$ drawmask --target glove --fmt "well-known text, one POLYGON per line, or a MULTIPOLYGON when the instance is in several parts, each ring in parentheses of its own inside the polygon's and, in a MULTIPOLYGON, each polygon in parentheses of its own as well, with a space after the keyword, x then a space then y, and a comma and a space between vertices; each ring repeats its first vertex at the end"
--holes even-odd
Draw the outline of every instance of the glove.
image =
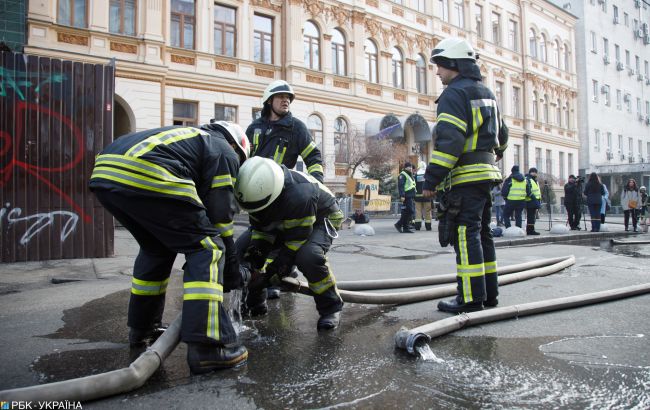
POLYGON ((261 269, 264 265, 266 261, 266 255, 262 251, 257 248, 253 247, 249 247, 245 253, 244 260, 250 264, 252 268, 257 270, 261 269))
POLYGON ((281 284, 282 278, 288 276, 291 272, 292 265, 284 263, 276 259, 272 263, 267 266, 266 271, 266 275, 268 279, 271 284, 277 286, 281 284))
POLYGON ((248 270, 240 265, 234 252, 232 255, 227 256, 224 270, 223 281, 224 292, 228 292, 232 290, 242 289, 245 283, 251 275, 248 270), (246 277, 247 273, 249 277, 246 277))

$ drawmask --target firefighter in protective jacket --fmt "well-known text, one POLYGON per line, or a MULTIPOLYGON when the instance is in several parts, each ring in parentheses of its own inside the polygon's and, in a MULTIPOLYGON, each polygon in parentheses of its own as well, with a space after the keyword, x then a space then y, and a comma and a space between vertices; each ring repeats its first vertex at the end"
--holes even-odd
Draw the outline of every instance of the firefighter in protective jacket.
POLYGON ((243 286, 245 272, 240 271, 233 240, 233 219, 236 209, 233 186, 241 163, 248 157, 248 141, 242 129, 233 123, 217 122, 200 128, 172 126, 134 133, 118 138, 97 156, 89 186, 103 206, 135 236, 140 248, 134 267, 128 314, 129 340, 132 346, 142 345, 154 338, 162 319, 166 290, 173 263, 178 253, 185 254, 181 340, 188 344, 188 363, 192 373, 203 373, 244 363, 248 355, 246 348, 240 344, 228 314, 223 306, 223 293, 243 286))
POLYGON ((437 74, 446 87, 438 99, 436 133, 437 137, 431 159, 426 171, 423 193, 425 197, 432 197, 434 189, 438 189, 439 207, 439 233, 442 246, 453 243, 456 254, 458 295, 454 299, 440 302, 438 306, 439 311, 462 312, 482 310, 484 305, 496 307, 498 291, 496 255, 489 224, 491 219, 491 188, 503 179, 495 162, 502 157, 507 145, 508 133, 494 95, 482 82, 481 74, 476 62, 477 56, 468 42, 459 38, 449 38, 440 42, 432 52, 431 62, 437 65, 437 74))
POLYGON ((415 214, 415 208, 414 201, 416 194, 416 185, 412 173, 412 164, 409 162, 405 162, 403 169, 399 175, 397 184, 399 197, 402 203, 401 208, 401 216, 399 221, 393 224, 399 233, 413 233, 414 231, 410 229, 411 223, 415 214))
POLYGON ((307 279, 320 316, 317 325, 318 330, 338 327, 343 302, 337 290, 335 278, 330 268, 326 255, 343 219, 343 215, 332 193, 324 185, 308 174, 290 170, 267 158, 255 157, 248 160, 241 168, 235 187, 236 196, 241 208, 249 212, 252 229, 252 238, 246 249, 239 249, 241 259, 252 267, 254 273, 248 288, 247 305, 252 308, 265 301, 264 288, 271 284, 278 284, 282 277, 289 276, 294 263, 307 279), (271 262, 267 264, 268 254, 276 248, 278 252, 271 262))

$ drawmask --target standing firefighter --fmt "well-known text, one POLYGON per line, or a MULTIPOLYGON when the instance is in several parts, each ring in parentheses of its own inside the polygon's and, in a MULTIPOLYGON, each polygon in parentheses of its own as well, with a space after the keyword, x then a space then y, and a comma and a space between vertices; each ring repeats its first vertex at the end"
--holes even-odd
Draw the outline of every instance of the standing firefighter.
POLYGON ((401 203, 401 216, 399 221, 394 224, 394 225, 398 232, 403 233, 415 233, 410 227, 411 222, 415 214, 415 208, 414 201, 416 193, 416 186, 415 181, 412 175, 412 164, 409 162, 405 162, 402 170, 398 177, 398 191, 401 203))
POLYGON ((453 244, 456 254, 458 293, 453 300, 439 302, 438 309, 449 312, 464 312, 482 310, 484 305, 496 307, 498 291, 496 255, 489 224, 491 220, 491 188, 503 179, 494 159, 500 160, 507 145, 508 132, 493 93, 480 82, 482 78, 476 62, 477 56, 468 42, 458 38, 449 38, 440 42, 432 52, 431 62, 437 64, 437 74, 446 87, 438 100, 435 148, 425 174, 424 197, 432 197, 434 188, 438 190, 439 206, 439 234, 441 245, 453 244))
POLYGON ((252 239, 245 250, 239 250, 244 262, 255 270, 248 288, 247 305, 253 311, 261 304, 266 305, 264 288, 272 283, 278 284, 282 277, 289 275, 294 263, 307 279, 320 316, 316 326, 320 331, 338 327, 343 302, 337 290, 335 278, 326 257, 343 217, 334 196, 324 185, 308 174, 290 170, 266 158, 256 157, 249 160, 242 166, 235 187, 236 196, 241 208, 249 212, 252 229, 252 239), (265 266, 269 253, 275 249, 279 251, 272 261, 265 266))
POLYGON ((187 360, 192 373, 205 373, 216 369, 233 367, 247 361, 247 349, 240 344, 227 312, 223 307, 223 293, 243 286, 244 276, 240 271, 233 240, 233 219, 236 209, 233 187, 240 165, 248 157, 248 142, 241 128, 232 123, 219 122, 198 128, 188 127, 167 127, 126 135, 114 141, 97 156, 89 186, 104 207, 130 231, 141 247, 135 261, 128 314, 129 340, 132 346, 142 345, 153 338, 161 323, 167 286, 173 263, 178 253, 185 254, 181 340, 188 344, 187 360))
MULTIPOLYGON (((307 172, 319 181, 323 182, 323 170, 321 154, 304 123, 291 115, 290 106, 296 96, 292 88, 286 81, 276 80, 269 84, 263 94, 261 101, 263 107, 260 118, 253 121, 245 131, 251 145, 251 156, 259 156, 268 158, 291 169, 296 165, 299 156, 302 158, 307 168, 307 172)), ((238 238, 238 247, 246 247, 250 239, 250 230, 238 238)), ((279 298, 280 290, 275 287, 270 287, 268 291, 268 298, 279 298)))
POLYGON ((427 164, 423 161, 419 161, 415 179, 416 185, 415 208, 414 228, 419 231, 422 225, 422 220, 424 220, 426 231, 432 231, 432 199, 423 197, 423 187, 425 179, 424 176, 427 164))

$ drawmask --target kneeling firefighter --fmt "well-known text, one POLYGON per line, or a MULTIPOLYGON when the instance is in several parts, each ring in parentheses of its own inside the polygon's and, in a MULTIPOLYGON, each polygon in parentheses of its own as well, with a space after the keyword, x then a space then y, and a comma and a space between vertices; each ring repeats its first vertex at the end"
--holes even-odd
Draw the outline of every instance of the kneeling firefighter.
POLYGON ((243 364, 248 358, 247 350, 239 341, 228 314, 222 305, 224 292, 243 287, 247 274, 240 269, 233 240, 233 219, 236 209, 233 186, 240 166, 248 157, 248 141, 243 131, 235 124, 220 121, 197 128, 172 126, 130 134, 115 140, 97 156, 89 186, 103 206, 133 235, 140 247, 134 266, 128 314, 129 340, 132 347, 143 346, 159 335, 168 281, 177 253, 185 254, 181 340, 188 345, 187 360, 192 373, 202 373, 243 364))
POLYGON ((249 284, 246 305, 250 311, 266 313, 266 293, 264 289, 271 284, 279 284, 282 278, 291 274, 292 266, 296 265, 307 279, 320 316, 316 329, 323 330, 336 328, 339 324, 343 302, 338 292, 335 279, 326 256, 343 220, 343 215, 332 192, 312 176, 298 171, 294 171, 267 158, 253 157, 241 167, 235 187, 236 198, 242 209, 248 212, 252 229, 251 241, 246 249, 238 249, 241 260, 253 269, 253 276, 249 284), (267 257, 274 249, 278 249, 277 255, 267 265, 267 257))
POLYGON ((430 162, 425 173, 423 192, 424 197, 432 197, 437 188, 438 202, 439 235, 441 246, 453 244, 456 254, 458 293, 454 299, 440 302, 437 309, 449 312, 465 312, 483 310, 483 305, 496 307, 498 290, 496 256, 494 244, 489 224, 491 220, 491 188, 503 179, 494 159, 500 160, 507 145, 508 132, 493 93, 481 83, 482 79, 476 60, 477 56, 468 42, 459 38, 449 38, 440 42, 432 52, 431 62, 437 65, 437 74, 446 87, 437 101, 436 139, 430 162))

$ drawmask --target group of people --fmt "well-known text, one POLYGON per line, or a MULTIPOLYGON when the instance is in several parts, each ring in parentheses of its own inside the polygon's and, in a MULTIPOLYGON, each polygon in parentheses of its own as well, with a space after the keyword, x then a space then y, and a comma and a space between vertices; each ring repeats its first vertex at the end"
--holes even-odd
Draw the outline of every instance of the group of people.
MULTIPOLYGON (((344 217, 332 192, 323 183, 322 156, 304 124, 289 113, 295 94, 290 84, 280 80, 269 84, 262 98, 262 116, 251 124, 245 133, 235 124, 219 121, 197 127, 173 126, 128 134, 117 139, 98 154, 89 185, 101 204, 132 233, 140 247, 134 266, 128 313, 129 342, 134 346, 152 342, 161 328, 166 291, 176 254, 185 254, 181 340, 188 344, 187 360, 192 374, 239 366, 249 358, 223 305, 225 293, 238 288, 246 291, 245 307, 251 315, 268 313, 266 289, 298 269, 307 278, 319 315, 316 327, 323 331, 338 327, 343 303, 326 255, 344 217), (233 220, 238 208, 248 212, 250 226, 235 242, 233 220), (307 174, 292 170, 299 155, 307 165, 307 174)), ((430 162, 419 167, 417 182, 405 166, 403 202, 411 211, 417 199, 416 188, 418 182, 424 210, 437 194, 440 244, 455 246, 458 295, 437 305, 439 310, 453 313, 475 311, 498 305, 497 263, 495 249, 490 230, 492 188, 503 180, 495 161, 500 160, 507 145, 508 131, 493 93, 483 85, 475 51, 465 39, 450 38, 437 43, 430 61, 437 65, 437 74, 446 87, 438 99, 436 137, 430 162)), ((424 215, 424 227, 430 229, 431 219, 424 215)), ((402 220, 401 229, 409 229, 408 220, 402 220)))
POLYGON ((537 179, 538 170, 534 167, 530 168, 526 175, 522 174, 518 165, 514 165, 511 169, 511 173, 502 184, 493 188, 492 194, 496 211, 497 227, 502 225, 507 228, 511 227, 511 219, 514 217, 516 227, 522 228, 523 220, 522 214, 526 209, 526 231, 527 235, 539 235, 539 232, 535 231, 535 223, 538 209, 541 207, 541 191, 537 179))
POLYGON ((413 167, 411 163, 406 161, 398 178, 397 186, 401 204, 401 211, 400 218, 394 225, 397 231, 401 233, 414 233, 414 229, 420 232, 424 220, 425 231, 432 231, 433 207, 433 202, 432 198, 425 198, 423 194, 423 188, 425 179, 424 175, 426 170, 427 164, 423 161, 419 161, 417 171, 415 177, 413 174, 413 167))

